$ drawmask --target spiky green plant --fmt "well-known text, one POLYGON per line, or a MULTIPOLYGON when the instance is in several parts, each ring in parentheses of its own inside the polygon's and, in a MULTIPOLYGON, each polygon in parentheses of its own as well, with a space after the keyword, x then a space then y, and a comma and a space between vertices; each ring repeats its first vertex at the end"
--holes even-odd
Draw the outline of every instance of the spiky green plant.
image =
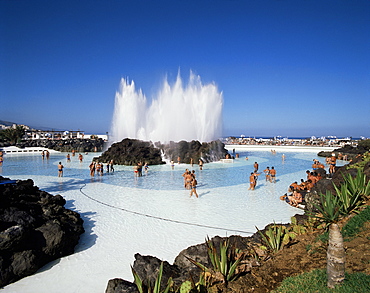
POLYGON ((134 277, 134 282, 136 285, 140 293, 166 293, 173 292, 172 287, 173 286, 172 282, 172 278, 169 278, 166 288, 162 291, 160 289, 160 285, 162 280, 163 270, 163 261, 160 266, 158 274, 154 284, 153 288, 149 282, 149 280, 147 285, 144 284, 142 280, 133 268, 131 265, 131 269, 134 277))
POLYGON ((327 224, 332 223, 338 221, 341 215, 340 204, 340 200, 338 196, 334 195, 333 195, 331 191, 327 190, 325 195, 324 196, 321 192, 320 195, 320 204, 318 205, 314 204, 314 205, 319 212, 320 213, 310 212, 308 213, 309 215, 319 219, 323 221, 327 224))
POLYGON ((275 253, 280 250, 283 246, 287 245, 291 240, 295 238, 297 234, 289 229, 283 225, 277 225, 274 221, 274 224, 268 227, 264 234, 262 231, 260 231, 256 226, 256 228, 258 232, 261 236, 263 241, 272 252, 275 253))
POLYGON ((340 211, 342 215, 346 215, 353 211, 356 211, 362 205, 363 201, 366 197, 370 195, 370 181, 366 182, 366 176, 361 169, 357 169, 357 174, 354 178, 349 174, 343 177, 345 182, 339 187, 334 184, 334 187, 340 202, 340 211))
POLYGON ((226 240, 220 243, 220 248, 218 252, 212 241, 207 236, 206 242, 208 255, 213 266, 213 270, 208 268, 204 265, 187 257, 187 259, 200 268, 203 272, 203 274, 207 272, 211 273, 211 275, 215 275, 212 273, 220 273, 222 276, 222 282, 226 283, 235 279, 238 275, 235 271, 243 257, 244 253, 237 249, 230 249, 229 244, 229 240, 226 240))

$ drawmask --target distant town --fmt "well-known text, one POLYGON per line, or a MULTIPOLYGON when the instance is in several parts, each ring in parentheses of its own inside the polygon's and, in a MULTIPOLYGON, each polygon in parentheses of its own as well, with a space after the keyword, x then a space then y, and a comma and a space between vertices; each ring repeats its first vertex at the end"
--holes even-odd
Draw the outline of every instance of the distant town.
MULTIPOLYGON (((221 138, 219 139, 226 144, 233 145, 265 145, 288 146, 342 146, 347 145, 356 146, 359 140, 368 139, 364 137, 359 138, 345 137, 339 138, 335 136, 327 136, 317 137, 313 136, 309 137, 291 138, 279 136, 271 137, 254 137, 243 135, 238 136, 240 137, 232 136, 221 138)), ((109 141, 109 133, 103 134, 87 134, 82 130, 59 130, 42 128, 44 129, 36 129, 27 125, 4 121, 0 120, 0 131, 7 129, 23 128, 24 132, 22 139, 28 140, 47 139, 93 139, 101 138, 105 141, 109 141)))
POLYGON ((21 128, 24 130, 24 135, 22 139, 31 139, 29 140, 38 139, 93 139, 100 138, 104 140, 108 140, 108 131, 105 135, 97 134, 87 134, 82 130, 62 130, 48 129, 44 128, 42 129, 38 129, 31 127, 27 125, 4 121, 0 120, 0 130, 21 128))

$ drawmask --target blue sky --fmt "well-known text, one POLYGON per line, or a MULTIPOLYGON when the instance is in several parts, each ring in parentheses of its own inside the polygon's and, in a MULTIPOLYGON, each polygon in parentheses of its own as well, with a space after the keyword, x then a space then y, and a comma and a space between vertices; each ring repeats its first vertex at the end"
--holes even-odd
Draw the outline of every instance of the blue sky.
POLYGON ((0 120, 70 130, 82 129, 87 133, 104 133, 110 130, 115 95, 122 77, 132 79, 149 99, 157 92, 165 76, 173 81, 180 70, 183 79, 188 80, 190 70, 199 75, 204 83, 214 82, 223 93, 224 101, 223 115, 224 135, 271 136, 318 136, 325 135, 348 136, 370 136, 370 37, 370 1, 261 0, 188 0, 184 1, 66 0, 0 0, 0 120))

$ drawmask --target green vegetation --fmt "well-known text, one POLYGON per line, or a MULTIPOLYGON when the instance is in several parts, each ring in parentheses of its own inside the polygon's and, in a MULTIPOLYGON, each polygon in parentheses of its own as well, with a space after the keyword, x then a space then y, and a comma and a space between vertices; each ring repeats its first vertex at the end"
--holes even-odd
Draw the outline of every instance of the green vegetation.
POLYGON ((363 273, 345 274, 345 280, 340 286, 336 286, 333 290, 326 287, 326 274, 325 270, 313 270, 313 271, 296 276, 287 278, 283 280, 282 284, 276 289, 271 292, 274 293, 298 293, 296 292, 314 293, 318 292, 323 293, 358 293, 369 292, 370 284, 370 276, 363 273))
POLYGON ((370 195, 370 180, 366 185, 366 176, 363 172, 362 169, 358 169, 356 177, 354 178, 349 174, 343 177, 345 182, 339 187, 334 184, 335 189, 340 202, 340 213, 343 215, 347 215, 353 211, 357 211, 358 209, 363 203, 366 197, 370 195))
POLYGON ((348 215, 352 212, 358 212, 359 208, 363 205, 365 201, 370 194, 370 181, 366 182, 366 175, 364 174, 362 169, 358 169, 356 177, 353 177, 349 174, 343 177, 344 183, 339 187, 334 184, 334 187, 336 191, 336 196, 330 191, 326 191, 326 195, 320 194, 320 204, 315 206, 320 213, 308 213, 312 216, 322 220, 326 224, 335 223, 341 218, 348 215))
POLYGON ((303 225, 299 225, 297 222, 297 220, 294 216, 292 217, 291 218, 291 222, 290 227, 291 231, 297 234, 297 235, 301 235, 307 233, 307 227, 303 225))
POLYGON ((244 253, 238 249, 230 249, 229 244, 229 240, 224 241, 220 243, 220 248, 218 252, 212 241, 207 237, 206 241, 208 253, 210 259, 213 266, 213 269, 208 268, 202 264, 193 260, 189 258, 187 259, 200 268, 204 273, 208 272, 215 281, 221 281, 226 283, 235 279, 239 276, 236 272, 236 268, 244 256, 244 253))
POLYGON ((367 140, 361 140, 358 142, 358 146, 361 147, 366 148, 364 149, 370 150, 370 139, 365 139, 367 140))
POLYGON ((370 161, 370 155, 369 151, 362 155, 362 160, 353 164, 348 165, 346 168, 349 169, 354 168, 363 170, 364 166, 370 161))
POLYGON ((345 240, 349 240, 354 237, 361 231, 363 227, 365 222, 370 221, 370 206, 367 206, 364 210, 350 219, 343 228, 342 231, 343 236, 345 240))
MULTIPOLYGON (((357 214, 348 221, 342 229, 342 234, 345 239, 343 240, 347 241, 356 236, 362 229, 365 222, 370 221, 370 206, 368 206, 363 210, 357 214)), ((325 233, 319 235, 316 237, 316 241, 320 241, 324 243, 327 243, 329 236, 329 235, 328 231, 323 232, 325 233)))
POLYGON ((193 279, 183 282, 179 288, 176 292, 183 293, 207 293, 210 285, 206 277, 206 275, 205 273, 201 273, 199 277, 199 280, 196 284, 193 279))
POLYGON ((290 243, 295 239, 297 235, 303 234, 307 232, 307 228, 305 226, 297 224, 297 221, 295 217, 291 217, 291 223, 288 227, 283 225, 278 225, 275 223, 267 228, 266 233, 261 232, 256 226, 256 228, 266 246, 262 246, 263 249, 268 249, 272 252, 275 253, 290 243))
POLYGON ((261 247, 263 248, 267 248, 274 253, 275 253, 281 249, 286 245, 293 239, 296 237, 296 233, 295 233, 291 231, 286 227, 282 225, 277 225, 274 223, 273 225, 269 226, 267 230, 263 233, 256 227, 258 231, 258 232, 261 236, 263 241, 267 246, 268 247, 261 247))
POLYGON ((131 267, 134 278, 134 282, 136 285, 140 293, 165 293, 174 292, 172 289, 173 285, 172 282, 172 278, 169 279, 167 285, 165 289, 161 291, 160 285, 162 280, 163 268, 163 261, 160 266, 158 274, 153 287, 148 280, 148 284, 144 284, 144 283, 139 276, 132 267, 131 267))
POLYGON ((362 207, 370 193, 370 180, 366 185, 366 177, 361 168, 357 170, 357 176, 354 179, 350 174, 343 176, 344 182, 339 188, 334 184, 336 195, 334 195, 329 191, 326 192, 326 196, 320 193, 320 205, 315 205, 315 206, 319 212, 318 214, 311 213, 311 216, 315 217, 323 221, 326 226, 329 227, 327 258, 327 271, 326 275, 327 279, 327 287, 334 288, 342 284, 345 278, 345 251, 343 243, 343 236, 337 224, 340 219, 347 216, 353 212, 357 213, 361 207, 362 207))
POLYGON ((22 126, 18 125, 14 128, 7 128, 3 130, 0 131, 0 137, 3 141, 7 141, 8 142, 12 145, 14 145, 19 142, 20 142, 25 133, 25 128, 22 126))
POLYGON ((309 215, 321 220, 327 225, 334 222, 338 221, 341 215, 340 212, 340 201, 339 197, 335 195, 331 192, 327 190, 326 195, 320 194, 320 205, 315 205, 316 209, 320 212, 318 213, 309 213, 309 215))

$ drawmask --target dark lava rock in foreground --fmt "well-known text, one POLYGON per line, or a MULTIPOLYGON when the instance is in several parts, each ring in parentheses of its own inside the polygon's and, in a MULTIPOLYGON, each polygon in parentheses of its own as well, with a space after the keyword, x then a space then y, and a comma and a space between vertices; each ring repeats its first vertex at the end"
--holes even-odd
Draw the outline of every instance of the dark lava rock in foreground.
POLYGON ((180 157, 180 163, 190 164, 192 162, 197 165, 200 159, 205 163, 216 161, 226 157, 228 153, 221 141, 213 141, 209 143, 201 143, 198 141, 185 142, 187 141, 171 142, 168 144, 154 143, 139 140, 126 138, 120 142, 112 144, 110 148, 99 157, 95 159, 100 162, 107 163, 113 160, 115 164, 124 165, 136 165, 140 162, 152 165, 164 164, 163 159, 172 160, 177 163, 180 157))
POLYGON ((0 287, 16 281, 24 277, 34 274, 36 271, 49 262, 70 254, 74 253, 74 248, 78 243, 80 235, 84 233, 83 222, 78 213, 64 208, 66 201, 62 196, 58 195, 54 196, 46 192, 39 190, 31 179, 20 181, 11 180, 0 176, 0 287))

